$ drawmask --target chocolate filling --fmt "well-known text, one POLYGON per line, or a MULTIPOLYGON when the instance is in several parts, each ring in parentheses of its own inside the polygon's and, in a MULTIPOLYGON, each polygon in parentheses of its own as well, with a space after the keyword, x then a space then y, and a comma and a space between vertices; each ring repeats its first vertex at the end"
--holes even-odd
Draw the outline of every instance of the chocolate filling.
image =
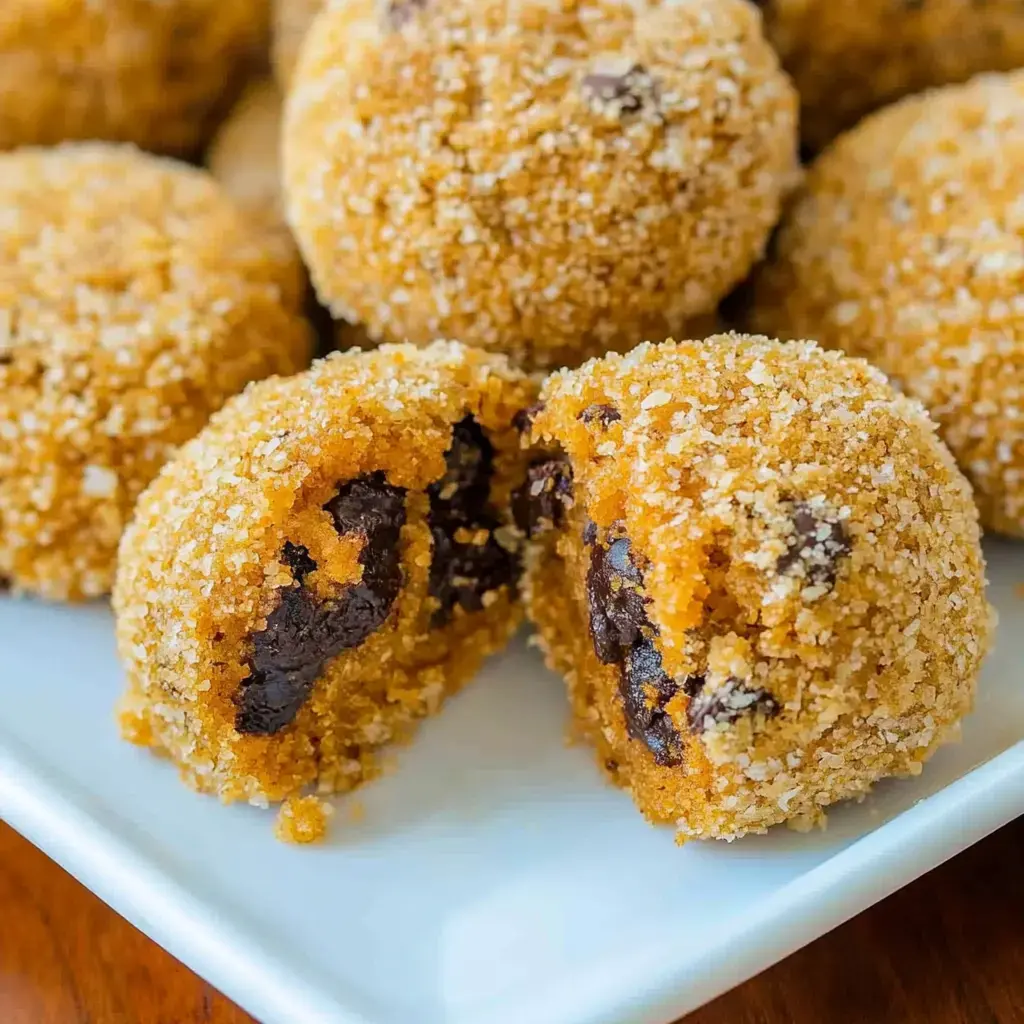
POLYGON ((519 529, 531 538, 561 526, 564 520, 565 512, 573 507, 573 480, 572 467, 565 456, 542 456, 534 459, 528 468, 526 482, 513 493, 512 502, 513 517, 519 529))
POLYGON ((602 663, 620 665, 619 689, 629 736, 646 744, 659 766, 674 767, 683 763, 683 743, 665 707, 679 689, 678 683, 663 671, 661 656, 652 640, 657 631, 647 615, 642 591, 643 575, 632 559, 630 539, 621 536, 611 540, 607 547, 594 542, 586 585, 588 598, 590 631, 596 655, 602 663))
POLYGON ((400 531, 405 522, 405 490, 387 484, 381 472, 348 483, 324 507, 332 515, 339 534, 361 533, 366 540, 358 560, 364 571, 361 581, 345 588, 339 597, 323 600, 305 586, 305 578, 318 567, 305 547, 287 542, 282 550, 282 561, 291 569, 297 585, 281 589, 279 602, 268 617, 266 628, 252 636, 250 674, 237 693, 235 727, 241 734, 273 735, 292 723, 328 662, 343 651, 359 646, 384 623, 401 586, 400 531))
POLYGON ((469 414, 453 426, 452 443, 445 456, 446 475, 427 488, 430 505, 428 521, 433 541, 433 551, 429 579, 429 593, 440 602, 432 618, 432 627, 438 628, 450 622, 457 604, 467 612, 478 612, 484 607, 483 598, 486 593, 514 584, 520 569, 518 555, 499 544, 493 532, 501 526, 501 520, 490 502, 490 491, 494 470, 494 448, 475 418, 469 414))

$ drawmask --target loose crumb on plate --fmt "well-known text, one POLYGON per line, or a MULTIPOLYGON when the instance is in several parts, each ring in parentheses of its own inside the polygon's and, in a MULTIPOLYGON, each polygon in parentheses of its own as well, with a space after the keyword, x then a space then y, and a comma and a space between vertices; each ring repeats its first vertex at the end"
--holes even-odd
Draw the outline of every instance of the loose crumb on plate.
POLYGON ((275 823, 275 836, 279 841, 297 844, 308 844, 322 841, 326 837, 329 821, 335 809, 328 803, 315 796, 290 796, 282 805, 275 823))

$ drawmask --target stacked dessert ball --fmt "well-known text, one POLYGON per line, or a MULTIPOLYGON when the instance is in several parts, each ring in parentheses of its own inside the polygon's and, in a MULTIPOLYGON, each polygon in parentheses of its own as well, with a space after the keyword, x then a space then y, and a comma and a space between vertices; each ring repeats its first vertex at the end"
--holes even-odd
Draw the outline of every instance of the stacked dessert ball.
POLYGON ((283 802, 277 834, 302 843, 322 836, 328 808, 316 796, 349 790, 378 773, 382 747, 408 738, 515 633, 525 609, 551 666, 566 678, 574 729, 647 817, 690 837, 734 838, 785 821, 804 827, 887 776, 916 774, 969 710, 992 630, 975 498, 919 397, 972 481, 987 526, 1024 534, 1024 442, 1019 435, 1016 204, 1011 169, 1024 114, 1018 77, 988 79, 882 112, 826 151, 801 185, 799 138, 816 148, 863 111, 905 91, 1015 62, 1017 11, 990 3, 965 33, 959 0, 929 0, 897 14, 888 32, 823 4, 726 0, 575 0, 571 2, 310 0, 247 4, 170 0, 150 12, 114 0, 60 5, 21 0, 0 21, 10 109, 0 114, 0 336, 0 576, 17 592, 57 600, 112 594, 128 688, 119 710, 124 736, 173 760, 187 784, 227 801, 283 802), (717 334, 717 305, 755 271, 751 317, 773 335, 827 343, 717 334), (182 155, 204 143, 230 103, 200 170, 117 143, 182 155), (898 55, 862 89, 841 76, 888 48, 898 55), (366 346, 309 364, 315 326, 333 347, 366 346))
POLYGON ((0 149, 89 138, 131 142, 156 151, 182 155, 193 154, 203 145, 248 71, 260 61, 269 28, 269 0, 162 0, 158 3, 139 3, 127 0, 5 0, 0 11, 0 149))
POLYGON ((819 149, 874 109, 920 89, 964 81, 979 72, 1012 69, 1024 64, 1024 7, 1015 0, 864 0, 851 4, 832 0, 757 0, 764 13, 767 33, 801 94, 802 135, 811 149, 819 149))
POLYGON ((138 496, 178 444, 195 434, 215 409, 253 378, 299 370, 309 358, 310 331, 299 315, 302 291, 300 268, 289 243, 252 229, 239 209, 200 171, 122 146, 80 144, 48 149, 22 149, 0 156, 0 409, 0 573, 10 585, 52 598, 92 597, 110 591, 117 545, 138 496))
POLYGON ((816 162, 777 239, 775 256, 758 281, 754 317, 758 327, 786 338, 814 334, 822 343, 875 361, 899 386, 926 404, 973 485, 986 527, 1024 537, 1024 244, 1024 215, 1017 170, 1024 155, 1024 72, 991 77, 906 100, 871 117, 842 138, 816 162))
POLYGON ((425 344, 439 335, 504 352, 529 367, 552 368, 682 330, 688 318, 710 313, 760 257, 787 190, 796 182, 796 95, 761 32, 760 14, 744 0, 690 0, 686 4, 632 4, 603 0, 553 7, 540 0, 452 0, 443 4, 354 2, 328 6, 314 22, 291 80, 284 142, 286 209, 320 297, 336 316, 366 323, 372 338, 425 344))

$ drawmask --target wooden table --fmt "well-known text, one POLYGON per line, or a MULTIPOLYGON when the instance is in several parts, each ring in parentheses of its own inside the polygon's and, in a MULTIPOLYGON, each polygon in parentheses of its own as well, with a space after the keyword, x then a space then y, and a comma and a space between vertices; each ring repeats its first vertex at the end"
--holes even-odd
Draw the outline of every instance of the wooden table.
MULTIPOLYGON (((687 1018, 691 1024, 1024 1024, 1024 817, 941 868, 768 971, 687 1018)), ((0 823, 0 1023, 13 1024, 251 1024, 251 1018, 149 941, 9 828, 0 823)))

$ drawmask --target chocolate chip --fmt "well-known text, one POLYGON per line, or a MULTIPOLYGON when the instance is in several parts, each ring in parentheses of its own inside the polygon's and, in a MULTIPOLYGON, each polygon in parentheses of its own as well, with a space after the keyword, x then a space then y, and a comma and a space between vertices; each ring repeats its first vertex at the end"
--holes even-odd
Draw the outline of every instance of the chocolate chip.
POLYGON ((596 543, 598 532, 597 524, 592 520, 588 518, 582 530, 582 540, 587 546, 591 546, 596 543))
POLYGON ((307 547, 300 545, 296 545, 286 540, 282 550, 281 560, 292 572, 293 577, 300 582, 317 569, 317 564, 311 557, 307 547))
POLYGON ((588 406, 578 414, 577 418, 584 423, 589 424, 596 421, 606 427, 622 418, 618 410, 611 405, 597 403, 588 406))
POLYGON ((519 557, 498 543, 493 532, 501 526, 501 520, 489 502, 495 449, 477 422, 470 414, 454 426, 451 446, 446 454, 446 474, 427 489, 430 506, 428 521, 433 541, 433 551, 429 577, 429 593, 440 602, 431 623, 436 629, 449 621, 457 604, 469 613, 482 610, 484 594, 515 582, 519 571, 519 557), (473 537, 463 541, 460 536, 473 537))
POLYGON ((535 459, 528 468, 526 482, 514 492, 512 499, 513 516, 518 527, 530 538, 561 526, 564 520, 565 511, 573 507, 573 475, 571 465, 566 457, 562 456, 541 456, 535 459))
POLYGON ((405 490, 388 485, 382 472, 347 483, 324 507, 331 513, 340 534, 361 533, 366 540, 358 558, 364 572, 361 581, 346 587, 337 598, 321 599, 303 585, 304 577, 317 568, 306 547, 285 542, 281 558, 291 568, 298 584, 281 590, 278 604, 268 617, 265 629, 252 636, 249 674, 237 695, 236 730, 243 734, 274 735, 293 721, 329 661, 345 650, 359 646, 385 622, 402 583, 399 538, 405 519, 405 490))
POLYGON ((628 732, 632 737, 645 743, 658 764, 667 767, 679 766, 683 761, 683 745, 672 719, 664 708, 680 688, 663 670, 661 656, 652 640, 645 638, 636 643, 629 651, 623 664, 620 679, 620 688, 628 732))
POLYGON ((589 610, 589 626, 595 652, 602 663, 609 664, 622 662, 630 648, 643 638, 642 629, 650 624, 645 609, 645 600, 641 591, 642 575, 633 563, 630 554, 630 541, 623 536, 612 541, 608 547, 597 545, 593 548, 586 582, 589 610))
POLYGON ((11 580, 8 576, 0 574, 0 593, 5 593, 10 591, 13 585, 11 580))
POLYGON ((414 18, 417 12, 425 9, 427 5, 427 0, 388 0, 385 8, 387 23, 394 30, 398 30, 414 18))
POLYGON ((844 525, 835 513, 827 507, 803 502, 794 502, 791 513, 792 534, 787 551, 778 559, 777 570, 782 575, 802 575, 810 585, 832 588, 837 578, 839 560, 850 553, 852 546, 844 525))
POLYGON ((700 688, 693 693, 687 710, 687 716, 691 730, 700 733, 720 724, 728 724, 747 714, 761 713, 768 717, 774 717, 780 710, 778 703, 768 691, 762 688, 752 688, 738 679, 730 678, 710 694, 703 693, 703 680, 700 680, 700 688))
POLYGON ((512 422, 513 426, 521 435, 529 433, 535 419, 545 408, 545 403, 539 402, 518 411, 513 417, 512 422))
POLYGON ((581 88, 585 98, 592 104, 622 116, 636 114, 646 107, 656 107, 658 100, 657 85, 643 65, 625 60, 606 61, 606 65, 586 75, 582 80, 581 88))

